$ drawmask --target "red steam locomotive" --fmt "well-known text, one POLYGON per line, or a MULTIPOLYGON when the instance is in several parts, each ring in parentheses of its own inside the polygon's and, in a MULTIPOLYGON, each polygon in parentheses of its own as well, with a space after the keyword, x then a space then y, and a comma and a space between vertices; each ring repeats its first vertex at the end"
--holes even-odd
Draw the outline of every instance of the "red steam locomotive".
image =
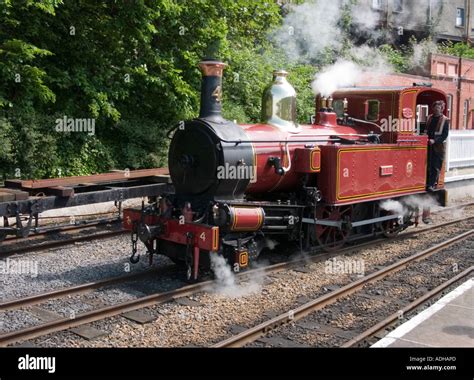
POLYGON ((131 261, 138 262, 136 243, 139 239, 144 243, 152 259, 154 254, 162 254, 186 266, 188 279, 197 280, 203 268, 209 268, 211 255, 222 255, 236 271, 249 266, 272 240, 294 242, 302 250, 308 250, 317 245, 327 250, 337 249, 347 242, 358 238, 383 234, 391 236, 418 222, 419 206, 412 195, 437 198, 438 203, 445 205, 445 192, 441 183, 437 191, 429 195, 425 192, 427 171, 427 137, 420 133, 426 123, 427 109, 436 100, 447 100, 444 92, 425 86, 414 86, 410 88, 355 88, 339 90, 330 98, 316 97, 316 115, 311 125, 298 125, 296 121, 296 92, 287 80, 286 71, 274 71, 273 83, 264 91, 262 106, 262 123, 253 125, 238 125, 221 117, 223 62, 208 60, 199 64, 203 74, 200 115, 196 119, 180 123, 175 129, 169 151, 169 171, 175 192, 153 198, 140 209, 124 210, 124 226, 131 231, 134 245, 131 261), (383 207, 382 201, 395 200, 405 209, 402 214, 383 207))

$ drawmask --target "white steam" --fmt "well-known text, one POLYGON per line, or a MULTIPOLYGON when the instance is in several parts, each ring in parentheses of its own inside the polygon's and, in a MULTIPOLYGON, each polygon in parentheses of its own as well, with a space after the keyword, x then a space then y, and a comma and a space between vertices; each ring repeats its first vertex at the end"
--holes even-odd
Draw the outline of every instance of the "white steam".
POLYGON ((373 31, 381 19, 381 13, 373 10, 371 7, 367 7, 367 4, 363 3, 360 3, 351 7, 352 24, 360 31, 373 31))
POLYGON ((439 205, 438 204, 434 198, 430 196, 410 196, 406 198, 404 198, 404 204, 414 209, 417 208, 420 210, 431 208, 432 208, 439 205))
POLYGON ((394 214, 400 217, 405 215, 408 211, 401 202, 394 200, 388 200, 381 202, 380 207, 381 208, 394 214))
POLYGON ((263 276, 256 276, 252 277, 251 281, 241 284, 236 281, 236 277, 231 267, 222 256, 216 255, 210 255, 211 264, 211 268, 213 271, 216 279, 209 291, 233 298, 245 297, 246 296, 260 291, 263 285, 263 276))
MULTIPOLYGON (((290 61, 309 62, 313 63, 327 60, 325 52, 330 51, 341 52, 344 48, 344 59, 340 59, 331 66, 324 67, 316 76, 312 86, 314 93, 328 97, 339 88, 356 86, 361 80, 371 86, 383 85, 383 77, 395 71, 386 58, 377 48, 366 45, 354 48, 348 51, 346 41, 356 45, 359 41, 368 41, 372 44, 378 45, 395 43, 393 32, 379 27, 382 13, 373 9, 367 2, 354 2, 350 0, 329 1, 325 0, 309 0, 302 4, 290 7, 290 12, 285 18, 282 26, 275 35, 276 42, 285 51, 290 61), (350 22, 351 34, 347 33, 346 27, 350 22), (352 35, 357 36, 357 41, 350 41, 352 35)), ((407 67, 412 73, 420 74, 426 66, 428 54, 437 51, 436 44, 427 40, 419 43, 412 43, 412 56, 407 59, 407 67)), ((417 7, 408 2, 404 2, 405 11, 397 15, 397 20, 409 29, 414 25, 427 22, 425 12, 416 12, 417 7)), ((431 0, 431 17, 433 21, 433 28, 436 28, 443 5, 442 0, 431 0)))
POLYGON ((325 97, 329 96, 337 90, 338 88, 354 86, 358 78, 362 75, 362 71, 355 63, 344 60, 340 60, 333 65, 322 70, 320 73, 316 74, 315 79, 312 84, 312 89, 315 94, 320 94, 325 97))
POLYGON ((382 77, 394 71, 391 65, 379 51, 368 46, 362 46, 350 50, 349 54, 353 60, 339 60, 333 65, 323 68, 321 72, 317 73, 312 84, 313 93, 327 97, 331 95, 340 88, 355 86, 362 77, 369 78, 372 86, 381 84, 382 77))
POLYGON ((279 243, 278 241, 270 239, 271 238, 265 238, 265 240, 264 247, 270 249, 270 250, 274 250, 279 243))
POLYGON ((373 40, 380 36, 381 32, 375 29, 380 20, 380 12, 375 11, 363 4, 355 5, 349 0, 336 1, 318 0, 309 0, 302 4, 291 7, 291 11, 285 18, 282 26, 275 35, 276 42, 283 48, 290 60, 304 62, 317 57, 326 49, 340 50, 343 46, 345 35, 343 26, 347 21, 344 16, 350 15, 353 27, 358 34, 362 34, 373 40), (350 9, 349 14, 344 14, 344 9, 350 9))
POLYGON ((308 58, 314 58, 326 48, 330 48, 339 49, 342 45, 342 35, 338 24, 341 17, 341 9, 337 1, 328 1, 324 0, 307 2, 295 7, 292 7, 292 11, 287 15, 282 26, 278 31, 275 37, 280 46, 285 50, 290 60, 304 61, 308 58))
POLYGON ((430 40, 423 40, 423 41, 412 43, 412 47, 413 53, 409 60, 409 67, 411 71, 415 72, 422 73, 426 70, 426 66, 428 62, 428 57, 430 53, 437 53, 438 49, 437 44, 430 40))
POLYGON ((433 197, 427 196, 421 196, 415 195, 413 196, 409 196, 403 199, 403 203, 399 201, 395 200, 386 200, 380 203, 380 208, 390 212, 399 217, 406 216, 412 212, 417 210, 421 212, 425 209, 430 209, 434 207, 438 206, 438 204, 433 197))

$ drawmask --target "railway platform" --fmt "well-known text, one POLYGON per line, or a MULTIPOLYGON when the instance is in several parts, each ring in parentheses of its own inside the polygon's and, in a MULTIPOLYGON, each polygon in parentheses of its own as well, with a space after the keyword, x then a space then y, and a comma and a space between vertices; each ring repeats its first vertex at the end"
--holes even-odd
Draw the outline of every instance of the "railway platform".
POLYGON ((423 311, 391 332, 385 337, 370 347, 376 348, 393 347, 474 347, 474 277, 470 279, 448 294, 427 309, 423 311))

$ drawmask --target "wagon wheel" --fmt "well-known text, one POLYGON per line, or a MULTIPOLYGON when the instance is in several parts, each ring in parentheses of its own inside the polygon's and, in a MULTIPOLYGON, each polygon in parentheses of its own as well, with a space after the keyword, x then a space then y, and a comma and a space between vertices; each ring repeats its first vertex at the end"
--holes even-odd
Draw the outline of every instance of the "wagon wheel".
MULTIPOLYGON (((346 242, 352 229, 346 223, 340 230, 338 227, 321 225, 316 225, 316 241, 325 251, 333 251, 341 248, 346 242)), ((317 209, 316 214, 317 219, 323 219, 331 221, 343 221, 350 222, 352 214, 352 206, 344 206, 340 207, 334 206, 325 206, 317 209)))

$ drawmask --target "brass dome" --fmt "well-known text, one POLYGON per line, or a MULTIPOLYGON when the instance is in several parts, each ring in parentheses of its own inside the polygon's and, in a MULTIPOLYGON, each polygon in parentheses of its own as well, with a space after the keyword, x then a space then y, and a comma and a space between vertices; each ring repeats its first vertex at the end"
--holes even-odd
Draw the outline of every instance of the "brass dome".
POLYGON ((288 72, 281 70, 277 70, 273 72, 273 83, 267 87, 264 92, 262 102, 262 122, 287 129, 294 129, 298 128, 296 121, 296 92, 292 85, 287 81, 288 72))

